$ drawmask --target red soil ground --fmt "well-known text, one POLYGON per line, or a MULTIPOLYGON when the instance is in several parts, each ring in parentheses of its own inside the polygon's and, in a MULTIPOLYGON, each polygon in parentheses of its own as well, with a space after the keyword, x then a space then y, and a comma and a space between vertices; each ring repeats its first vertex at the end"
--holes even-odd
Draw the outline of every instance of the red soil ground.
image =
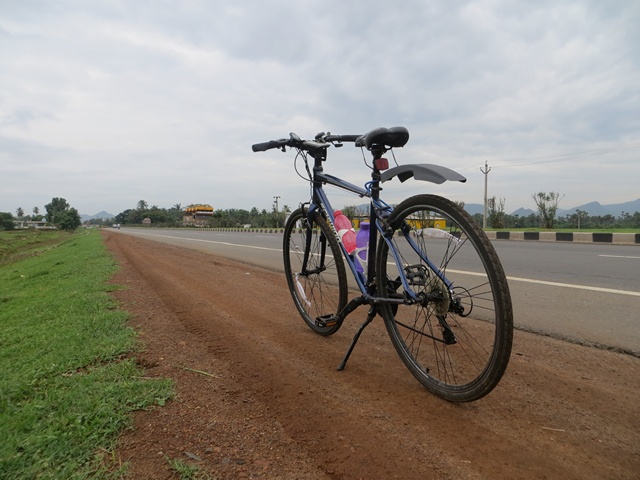
POLYGON ((283 274, 209 255, 113 232, 104 232, 106 243, 121 267, 113 282, 128 287, 113 294, 132 315, 131 326, 139 333, 143 350, 136 356, 148 376, 170 377, 175 381, 177 396, 165 406, 136 413, 134 427, 121 438, 117 452, 119 462, 128 463, 129 478, 150 479, 180 478, 166 459, 177 459, 198 466, 202 478, 319 479, 425 479, 510 478, 535 479, 640 478, 640 358, 572 344, 550 338, 517 331, 510 365, 500 385, 487 397, 471 404, 453 405, 431 395, 418 384, 398 359, 379 318, 366 330, 344 372, 335 371, 366 311, 354 313, 336 335, 328 338, 317 336, 304 325, 291 302, 283 274))

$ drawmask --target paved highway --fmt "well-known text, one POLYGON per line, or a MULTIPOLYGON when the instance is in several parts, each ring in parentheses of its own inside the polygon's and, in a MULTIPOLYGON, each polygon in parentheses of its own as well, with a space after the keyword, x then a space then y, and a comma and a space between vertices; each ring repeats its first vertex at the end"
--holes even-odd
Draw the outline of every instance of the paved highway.
MULTIPOLYGON (((640 357, 640 247, 636 246, 505 241, 493 241, 508 276, 513 301, 516 325, 521 328, 583 343, 600 345, 622 350, 640 357)), ((119 232, 214 254, 275 270, 282 270, 281 234, 179 230, 124 228, 119 232)))

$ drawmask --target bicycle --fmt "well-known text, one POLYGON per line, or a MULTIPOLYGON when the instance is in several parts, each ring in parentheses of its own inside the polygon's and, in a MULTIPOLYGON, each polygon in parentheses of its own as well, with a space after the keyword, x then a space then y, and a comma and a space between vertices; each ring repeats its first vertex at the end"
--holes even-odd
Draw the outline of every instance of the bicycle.
POLYGON ((380 199, 381 184, 396 177, 402 182, 411 178, 440 184, 446 181, 466 182, 466 178, 449 168, 431 164, 397 165, 391 168, 384 154, 396 148, 403 147, 409 139, 409 132, 405 127, 376 128, 363 135, 335 135, 320 132, 313 140, 303 140, 292 132, 289 138, 254 144, 251 149, 256 152, 277 148, 285 152, 288 147, 297 151, 294 163, 295 172, 311 184, 311 198, 290 214, 285 226, 283 242, 284 269, 295 306, 308 326, 319 335, 331 335, 338 331, 346 317, 362 304, 370 306, 366 320, 358 329, 338 370, 343 370, 362 332, 376 315, 380 315, 396 351, 413 376, 430 392, 450 402, 467 402, 480 399, 493 390, 504 374, 510 357, 513 335, 513 315, 508 283, 498 256, 484 232, 460 206, 443 197, 430 194, 414 195, 393 207, 380 199), (362 272, 358 271, 356 259, 347 251, 335 226, 334 212, 323 185, 331 185, 369 199, 369 218, 368 260, 362 272), (362 150, 364 162, 371 171, 371 178, 363 188, 323 172, 329 146, 340 147, 351 141, 362 150), (348 301, 347 267, 354 278, 360 294, 348 301), (298 159, 304 160, 306 177, 298 169, 298 159), (371 163, 366 161, 365 151, 371 152, 371 163))

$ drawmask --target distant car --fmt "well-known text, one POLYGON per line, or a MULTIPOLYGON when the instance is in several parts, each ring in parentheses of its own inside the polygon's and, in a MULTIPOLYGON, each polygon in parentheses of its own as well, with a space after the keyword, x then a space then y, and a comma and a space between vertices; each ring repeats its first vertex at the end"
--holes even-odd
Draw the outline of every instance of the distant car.
POLYGON ((113 224, 113 228, 121 229, 120 228, 120 224, 116 223, 117 224, 113 224))

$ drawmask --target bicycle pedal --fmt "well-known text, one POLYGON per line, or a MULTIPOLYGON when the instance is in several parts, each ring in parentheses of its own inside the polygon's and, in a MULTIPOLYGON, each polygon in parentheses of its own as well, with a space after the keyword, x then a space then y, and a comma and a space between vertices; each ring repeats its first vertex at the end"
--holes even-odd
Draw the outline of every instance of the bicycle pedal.
POLYGON ((417 286, 426 286, 429 275, 426 267, 420 263, 416 265, 409 265, 405 267, 406 276, 408 281, 410 285, 417 286))
POLYGON ((316 318, 315 322, 316 326, 323 328, 327 327, 331 327, 337 324, 339 320, 337 316, 329 314, 325 315, 323 315, 316 318))

